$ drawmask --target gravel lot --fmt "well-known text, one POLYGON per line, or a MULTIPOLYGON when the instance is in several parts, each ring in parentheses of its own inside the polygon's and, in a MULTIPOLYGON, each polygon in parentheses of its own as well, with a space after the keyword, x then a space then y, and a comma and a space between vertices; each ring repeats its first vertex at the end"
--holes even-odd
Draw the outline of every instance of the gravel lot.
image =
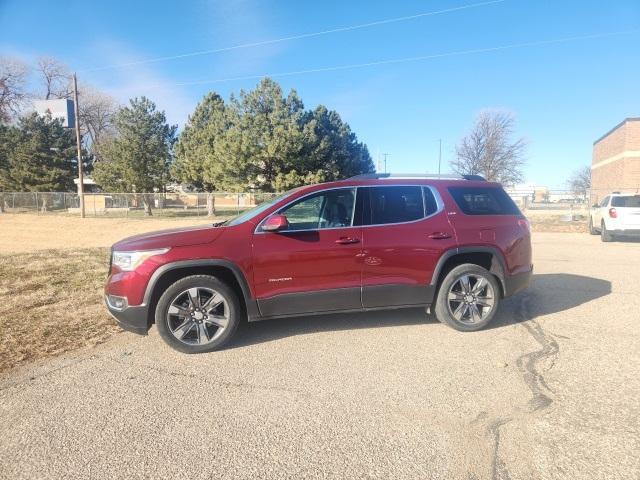
POLYGON ((247 326, 231 349, 207 355, 185 356, 165 348, 154 328, 148 338, 119 334, 100 346, 16 369, 0 379, 0 478, 283 478, 550 479, 640 478, 639 324, 640 300, 636 287, 640 270, 640 242, 604 244, 587 234, 534 233, 535 278, 530 290, 504 302, 492 328, 476 333, 460 334, 415 311, 382 312, 269 321, 247 326))

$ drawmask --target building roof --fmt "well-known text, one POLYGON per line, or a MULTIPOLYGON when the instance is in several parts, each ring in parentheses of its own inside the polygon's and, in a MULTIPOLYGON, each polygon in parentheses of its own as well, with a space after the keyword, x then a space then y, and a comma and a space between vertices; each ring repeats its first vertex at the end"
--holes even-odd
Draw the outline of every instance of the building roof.
POLYGON ((598 143, 615 131, 623 125, 628 122, 633 121, 640 121, 640 117, 628 117, 615 126, 603 135, 593 142, 594 146, 597 142, 598 143))

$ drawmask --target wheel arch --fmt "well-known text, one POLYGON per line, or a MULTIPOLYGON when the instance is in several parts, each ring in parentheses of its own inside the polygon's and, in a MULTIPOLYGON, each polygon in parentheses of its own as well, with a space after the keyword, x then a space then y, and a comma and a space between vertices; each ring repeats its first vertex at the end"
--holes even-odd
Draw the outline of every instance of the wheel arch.
POLYGON ((198 260, 188 260, 169 263, 161 266, 153 273, 147 285, 143 301, 148 307, 148 326, 155 322, 155 311, 158 300, 167 287, 182 278, 193 275, 208 275, 216 277, 230 286, 238 296, 241 306, 249 317, 255 316, 257 310, 247 281, 241 269, 231 261, 220 259, 202 259, 198 260))
POLYGON ((470 246, 453 248, 444 252, 439 259, 437 263, 430 283, 437 289, 446 275, 455 267, 462 264, 469 263, 478 265, 486 269, 496 277, 501 288, 501 294, 504 298, 506 290, 505 277, 506 268, 504 258, 502 254, 497 248, 488 246, 470 246))

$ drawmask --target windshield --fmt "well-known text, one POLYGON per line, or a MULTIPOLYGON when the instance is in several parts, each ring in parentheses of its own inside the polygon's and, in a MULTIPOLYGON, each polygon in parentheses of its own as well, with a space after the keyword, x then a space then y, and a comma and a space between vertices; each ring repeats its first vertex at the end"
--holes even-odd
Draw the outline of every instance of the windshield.
POLYGON ((237 225, 253 218, 266 210, 284 198, 289 197, 297 188, 289 191, 275 197, 269 201, 264 202, 223 223, 223 225, 230 226, 237 225))

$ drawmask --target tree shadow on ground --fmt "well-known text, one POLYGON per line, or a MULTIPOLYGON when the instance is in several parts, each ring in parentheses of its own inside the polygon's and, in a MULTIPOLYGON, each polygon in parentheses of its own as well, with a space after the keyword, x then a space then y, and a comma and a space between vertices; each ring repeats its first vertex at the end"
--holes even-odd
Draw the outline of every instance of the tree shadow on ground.
MULTIPOLYGON (((562 312, 607 295, 611 293, 611 283, 607 280, 572 274, 557 273, 552 274, 534 274, 529 289, 503 301, 496 316, 487 328, 500 328, 535 318, 539 316, 562 312)), ((330 314, 294 317, 247 323, 229 348, 236 348, 280 339, 292 336, 310 334, 318 332, 377 328, 439 323, 433 315, 427 315, 421 308, 330 314)))

